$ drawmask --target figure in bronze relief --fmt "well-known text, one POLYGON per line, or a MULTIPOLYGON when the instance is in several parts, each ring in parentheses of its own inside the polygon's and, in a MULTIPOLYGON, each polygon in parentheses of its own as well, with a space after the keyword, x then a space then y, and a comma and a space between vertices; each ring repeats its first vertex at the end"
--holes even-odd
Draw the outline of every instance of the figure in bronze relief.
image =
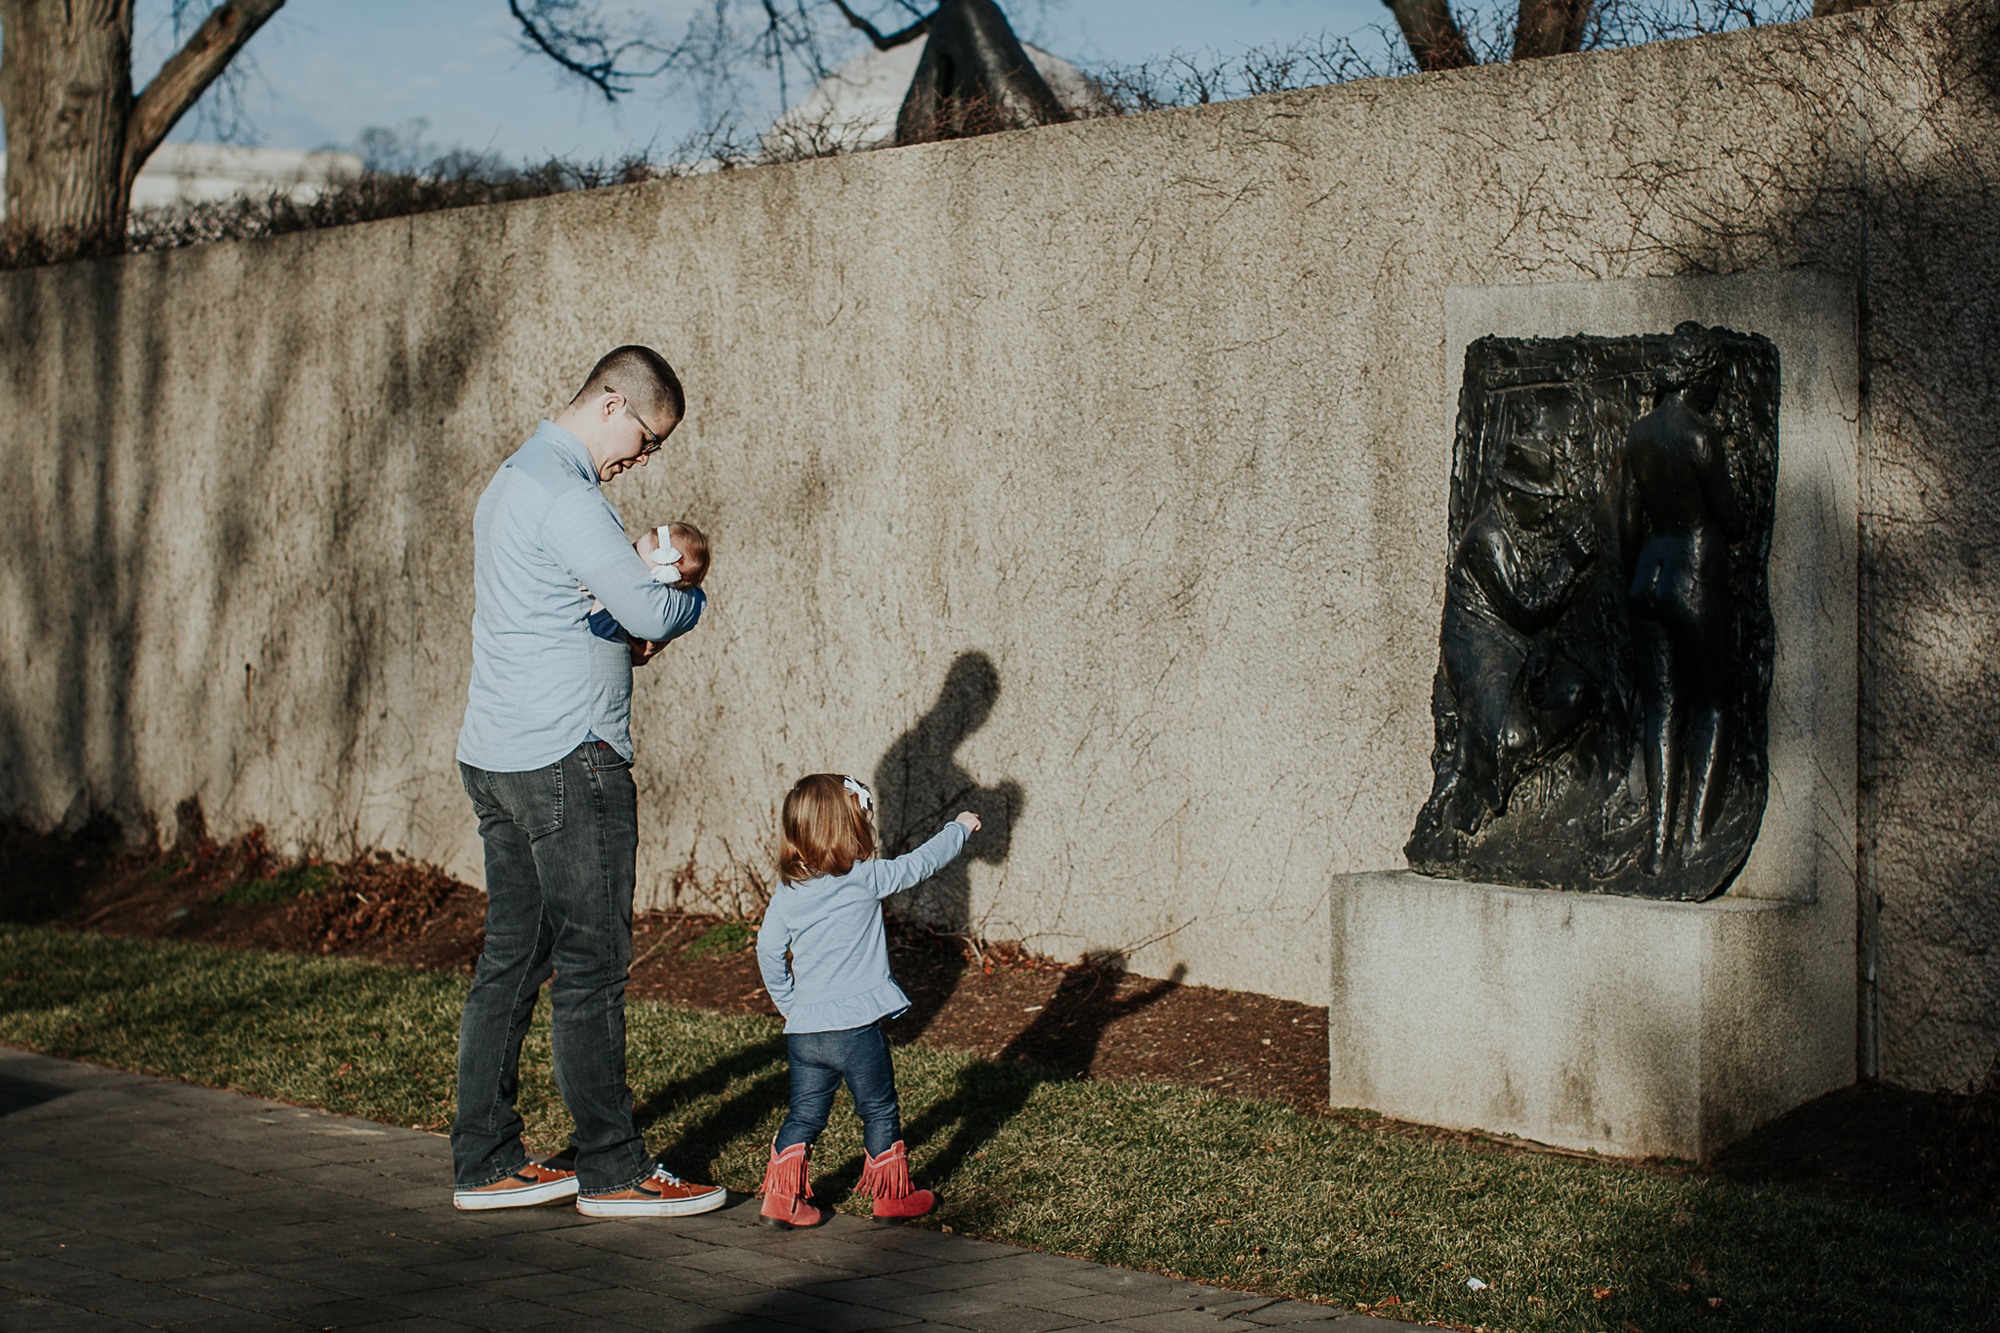
POLYGON ((1593 533, 1573 497, 1565 496, 1558 454, 1580 442, 1577 404, 1565 394, 1550 399, 1523 401, 1509 417, 1504 459, 1488 498, 1457 546, 1448 577, 1440 647, 1440 683, 1449 696, 1456 719, 1458 741, 1434 791, 1429 813, 1453 829, 1474 834, 1498 814, 1521 767, 1517 754, 1529 743, 1524 710, 1509 690, 1489 688, 1489 682, 1519 680, 1539 633, 1555 621, 1572 599, 1595 556, 1593 533))
POLYGON ((1691 338, 1672 339, 1655 405, 1629 430, 1624 448, 1628 610, 1632 621, 1635 664, 1644 720, 1643 754, 1648 791, 1649 837, 1643 863, 1647 874, 1657 876, 1669 861, 1684 788, 1688 845, 1696 846, 1713 833, 1726 772, 1729 737, 1726 715, 1732 677, 1727 544, 1743 538, 1746 520, 1716 431, 1688 402, 1687 393, 1703 369, 1691 338))
POLYGON ((1670 335, 1479 340, 1467 352, 1453 465, 1449 567, 1434 691, 1434 784, 1405 851, 1413 869, 1454 878, 1696 900, 1720 891, 1743 862, 1761 819, 1772 629, 1764 582, 1776 461, 1777 360, 1769 340, 1686 323, 1670 335))

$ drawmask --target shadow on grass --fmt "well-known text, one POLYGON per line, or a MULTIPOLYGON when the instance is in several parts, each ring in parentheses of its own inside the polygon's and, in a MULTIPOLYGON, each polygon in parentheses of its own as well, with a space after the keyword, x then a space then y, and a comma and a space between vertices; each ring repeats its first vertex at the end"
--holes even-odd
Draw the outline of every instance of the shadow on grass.
MULTIPOLYGON (((757 1124, 788 1102, 789 1082, 784 1036, 777 1035, 741 1048, 688 1077, 668 1082, 635 1110, 635 1122, 642 1133, 663 1124, 673 1131, 660 1156, 672 1170, 677 1162, 692 1171, 698 1164, 704 1171, 721 1159, 730 1143, 741 1135, 745 1126, 757 1124), (691 1121, 683 1122, 674 1118, 710 1099, 717 1099, 712 1107, 691 1121), (770 1070, 730 1096, 722 1096, 731 1086, 761 1070, 770 1070)), ((557 1156, 573 1155, 573 1145, 557 1156)))
POLYGON ((1035 1020, 1005 1045, 995 1060, 970 1063, 960 1073, 953 1091, 905 1126, 905 1141, 918 1146, 928 1145, 934 1137, 949 1130, 949 1138, 927 1155, 925 1174, 933 1181, 946 1182, 1025 1108, 1039 1086, 1087 1077, 1106 1030, 1116 1020, 1153 1004, 1180 985, 1186 969, 1177 965, 1171 976, 1123 998, 1116 996, 1120 958, 1107 957, 1101 967, 1070 970, 1035 1020))

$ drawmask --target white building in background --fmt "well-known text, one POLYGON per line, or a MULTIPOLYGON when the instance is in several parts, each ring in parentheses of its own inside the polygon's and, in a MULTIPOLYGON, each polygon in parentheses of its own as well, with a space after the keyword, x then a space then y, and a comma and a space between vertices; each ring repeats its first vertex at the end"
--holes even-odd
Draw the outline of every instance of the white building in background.
MULTIPOLYGON (((871 50, 840 67, 779 116, 761 140, 767 154, 780 158, 812 155, 833 151, 859 151, 888 145, 893 141, 897 117, 927 43, 918 39, 885 51, 871 50)), ((1045 51, 1023 44, 1027 54, 1061 104, 1079 116, 1102 115, 1108 109, 1102 91, 1078 66, 1045 51)))
MULTIPOLYGON (((131 203, 135 209, 224 200, 240 195, 261 196, 280 190, 300 202, 309 202, 332 182, 361 175, 362 157, 354 153, 257 148, 210 144, 166 143, 158 148, 135 179, 131 203)), ((4 170, 5 154, 0 151, 0 170, 4 170)), ((0 217, 4 217, 4 199, 0 199, 0 217)))

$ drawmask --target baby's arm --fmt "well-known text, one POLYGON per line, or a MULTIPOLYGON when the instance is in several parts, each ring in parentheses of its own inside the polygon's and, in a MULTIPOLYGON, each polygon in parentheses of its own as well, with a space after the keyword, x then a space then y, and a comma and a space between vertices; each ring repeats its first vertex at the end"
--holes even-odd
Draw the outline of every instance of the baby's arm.
POLYGON ((791 941, 775 900, 767 910, 757 937, 757 958, 766 991, 781 1015, 788 1015, 793 999, 793 981, 785 962, 785 953, 791 941))
POLYGON ((917 849, 891 860, 870 863, 872 886, 879 900, 906 890, 935 874, 959 854, 971 832, 979 826, 978 817, 968 813, 959 816, 917 849))

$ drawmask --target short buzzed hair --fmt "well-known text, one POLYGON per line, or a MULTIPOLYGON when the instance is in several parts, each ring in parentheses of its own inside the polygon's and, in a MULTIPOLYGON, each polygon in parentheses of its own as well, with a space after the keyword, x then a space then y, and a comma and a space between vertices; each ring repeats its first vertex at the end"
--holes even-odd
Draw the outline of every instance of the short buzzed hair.
POLYGON ((639 345, 625 345, 615 349, 599 360, 572 401, 579 401, 594 393, 615 392, 624 397, 630 405, 648 417, 656 417, 661 407, 671 408, 675 424, 686 416, 686 403, 683 387, 671 365, 653 349, 639 345))

